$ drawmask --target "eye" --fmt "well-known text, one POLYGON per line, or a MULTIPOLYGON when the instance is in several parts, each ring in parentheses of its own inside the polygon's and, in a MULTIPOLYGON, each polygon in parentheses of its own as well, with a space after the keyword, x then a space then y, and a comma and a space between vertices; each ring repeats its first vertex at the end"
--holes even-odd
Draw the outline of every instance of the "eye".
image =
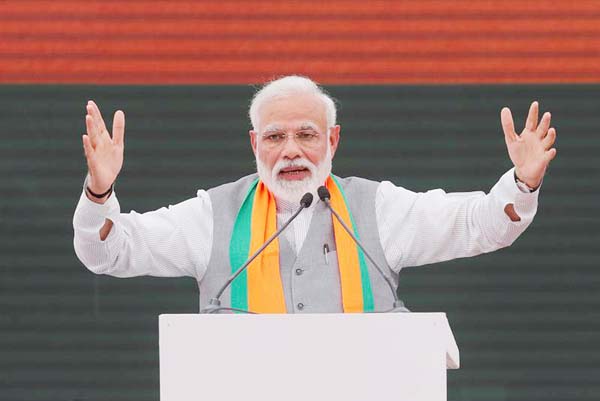
POLYGON ((273 133, 269 134, 266 134, 264 137, 265 140, 271 142, 280 142, 284 140, 286 136, 286 134, 282 133, 273 133))
POLYGON ((302 141, 311 141, 317 138, 318 134, 318 133, 312 130, 304 130, 296 133, 296 138, 297 138, 302 141))

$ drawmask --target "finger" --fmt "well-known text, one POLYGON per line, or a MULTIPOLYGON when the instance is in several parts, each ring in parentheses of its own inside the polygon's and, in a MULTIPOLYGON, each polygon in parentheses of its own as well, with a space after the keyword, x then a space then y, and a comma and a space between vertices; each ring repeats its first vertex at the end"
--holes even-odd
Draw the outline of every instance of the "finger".
POLYGON ((514 123, 512 115, 510 110, 508 107, 504 107, 501 111, 501 122, 507 144, 514 141, 518 139, 517 135, 514 129, 514 123))
POLYGON ((91 108, 91 114, 96 124, 99 128, 100 132, 107 131, 106 126, 103 119, 99 109, 97 105, 92 100, 88 100, 88 104, 91 108))
POLYGON ((97 142, 99 134, 98 128, 94 122, 93 117, 89 114, 85 116, 86 129, 92 144, 95 146, 97 142))
POLYGON ((551 120, 551 113, 547 112, 543 114, 543 115, 539 125, 536 130, 536 132, 540 138, 543 138, 547 133, 551 120))
POLYGON ((124 138, 125 124, 125 119, 124 112, 118 109, 115 113, 113 120, 113 143, 120 145, 123 145, 124 138))
POLYGON ((538 112, 539 106, 537 101, 535 101, 531 104, 526 122, 526 129, 533 131, 535 131, 537 127, 538 121, 538 112))
POLYGON ((88 104, 87 106, 86 104, 87 116, 89 116, 93 125, 94 130, 93 131, 93 135, 97 135, 101 132, 100 131, 99 127, 95 120, 93 106, 90 104, 88 104))
POLYGON ((547 163, 554 159, 557 153, 557 152, 555 148, 552 148, 545 152, 544 156, 547 163))
POLYGON ((82 139, 84 151, 85 156, 88 161, 88 163, 93 156, 94 152, 94 151, 90 138, 88 135, 82 135, 82 139))
POLYGON ((542 143, 543 145, 545 150, 547 150, 554 144, 556 137, 556 132, 555 128, 550 128, 547 135, 543 138, 542 143))

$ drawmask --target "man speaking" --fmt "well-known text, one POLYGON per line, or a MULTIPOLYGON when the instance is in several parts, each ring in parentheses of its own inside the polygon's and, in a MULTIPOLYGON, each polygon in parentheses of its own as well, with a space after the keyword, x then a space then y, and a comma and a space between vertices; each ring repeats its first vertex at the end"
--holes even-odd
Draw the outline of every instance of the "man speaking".
POLYGON ((286 229, 270 243, 226 289, 222 296, 223 306, 261 313, 363 312, 388 310, 395 300, 387 284, 397 286, 398 274, 403 267, 428 264, 492 251, 510 245, 530 224, 536 212, 539 188, 548 165, 555 156, 556 129, 550 127, 551 113, 545 113, 538 122, 538 102, 532 102, 524 130, 517 135, 509 108, 502 109, 501 120, 508 152, 515 167, 505 173, 489 192, 447 193, 439 189, 421 193, 415 193, 386 181, 376 182, 356 177, 340 178, 331 174, 333 158, 339 143, 341 127, 336 124, 335 102, 316 84, 306 77, 288 76, 266 84, 254 97, 249 112, 251 122, 250 143, 256 158, 257 173, 206 191, 200 189, 195 198, 148 213, 121 213, 113 185, 123 165, 125 118, 122 110, 115 113, 111 136, 95 103, 88 101, 86 120, 87 134, 82 137, 89 172, 73 220, 75 252, 86 267, 96 273, 124 277, 144 275, 161 276, 192 276, 199 282, 200 309, 204 309, 226 281, 282 227, 286 229), (298 212, 301 200, 306 193, 314 194, 314 201, 298 212), (317 190, 321 187, 320 195, 329 199, 327 203, 317 198, 317 190), (365 247, 363 252, 352 235, 365 247))

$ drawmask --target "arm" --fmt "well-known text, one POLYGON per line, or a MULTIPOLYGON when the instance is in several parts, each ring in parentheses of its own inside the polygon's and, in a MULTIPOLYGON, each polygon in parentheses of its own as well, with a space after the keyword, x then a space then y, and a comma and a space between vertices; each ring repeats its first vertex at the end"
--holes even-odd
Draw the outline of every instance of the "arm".
POLYGON ((416 193, 386 182, 380 184, 377 195, 377 218, 381 241, 389 265, 397 272, 403 267, 424 265, 462 257, 472 256, 496 250, 511 245, 532 221, 536 211, 539 190, 532 193, 524 193, 519 190, 514 179, 514 168, 503 175, 487 196, 484 192, 445 193, 441 188, 423 193, 416 193), (520 219, 513 221, 507 212, 507 208, 513 209, 520 219))
POLYGON ((90 193, 102 194, 111 187, 122 167, 123 159, 124 116, 122 112, 115 113, 112 138, 107 131, 97 106, 89 101, 87 108, 86 125, 88 133, 82 137, 89 173, 73 219, 75 252, 87 268, 96 273, 125 277, 144 275, 165 276, 193 276, 199 278, 203 275, 209 260, 212 243, 212 209, 209 197, 204 191, 199 191, 197 197, 173 206, 144 214, 135 213, 121 214, 116 194, 112 193, 100 199, 93 197, 90 193))
POLYGON ((535 215, 540 184, 549 163, 556 155, 556 149, 552 148, 556 135, 555 129, 550 127, 550 113, 545 113, 538 126, 538 105, 535 101, 530 108, 525 129, 519 136, 514 131, 514 125, 509 108, 502 109, 501 120, 509 155, 515 167, 505 174, 487 195, 482 192, 447 194, 441 190, 416 193, 395 186, 388 182, 382 183, 378 189, 376 204, 377 218, 381 242, 389 264, 397 271, 404 267, 422 265, 462 257, 471 256, 509 246, 526 229, 535 215), (515 177, 536 191, 531 193, 527 190, 523 191, 516 186, 515 177))
POLYGON ((212 243, 212 210, 209 195, 204 191, 198 191, 198 196, 175 205, 142 214, 133 211, 127 214, 121 214, 119 204, 114 192, 104 204, 92 203, 83 192, 73 218, 75 252, 83 264, 91 271, 97 274, 107 274, 118 277, 131 277, 145 275, 166 277, 189 276, 201 279, 209 262, 212 243), (106 238, 102 238, 98 230, 109 220, 112 227, 106 238))

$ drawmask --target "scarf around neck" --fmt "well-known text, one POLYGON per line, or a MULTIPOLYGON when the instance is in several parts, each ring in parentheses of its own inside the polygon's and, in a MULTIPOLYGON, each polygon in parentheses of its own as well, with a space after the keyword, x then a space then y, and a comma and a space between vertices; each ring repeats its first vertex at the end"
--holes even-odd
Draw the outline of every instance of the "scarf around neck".
MULTIPOLYGON (((232 283, 231 292, 231 307, 261 313, 286 313, 286 308, 279 263, 279 240, 275 239, 232 283)), ((276 203, 273 195, 258 178, 251 185, 238 212, 231 237, 229 250, 231 273, 236 272, 253 253, 260 248, 277 229, 276 203)), ((333 229, 337 252, 343 310, 347 313, 367 312, 375 309, 368 270, 364 254, 332 214, 333 229)), ((358 239, 358 233, 344 193, 336 178, 330 175, 325 184, 331 195, 331 205, 358 239)))

